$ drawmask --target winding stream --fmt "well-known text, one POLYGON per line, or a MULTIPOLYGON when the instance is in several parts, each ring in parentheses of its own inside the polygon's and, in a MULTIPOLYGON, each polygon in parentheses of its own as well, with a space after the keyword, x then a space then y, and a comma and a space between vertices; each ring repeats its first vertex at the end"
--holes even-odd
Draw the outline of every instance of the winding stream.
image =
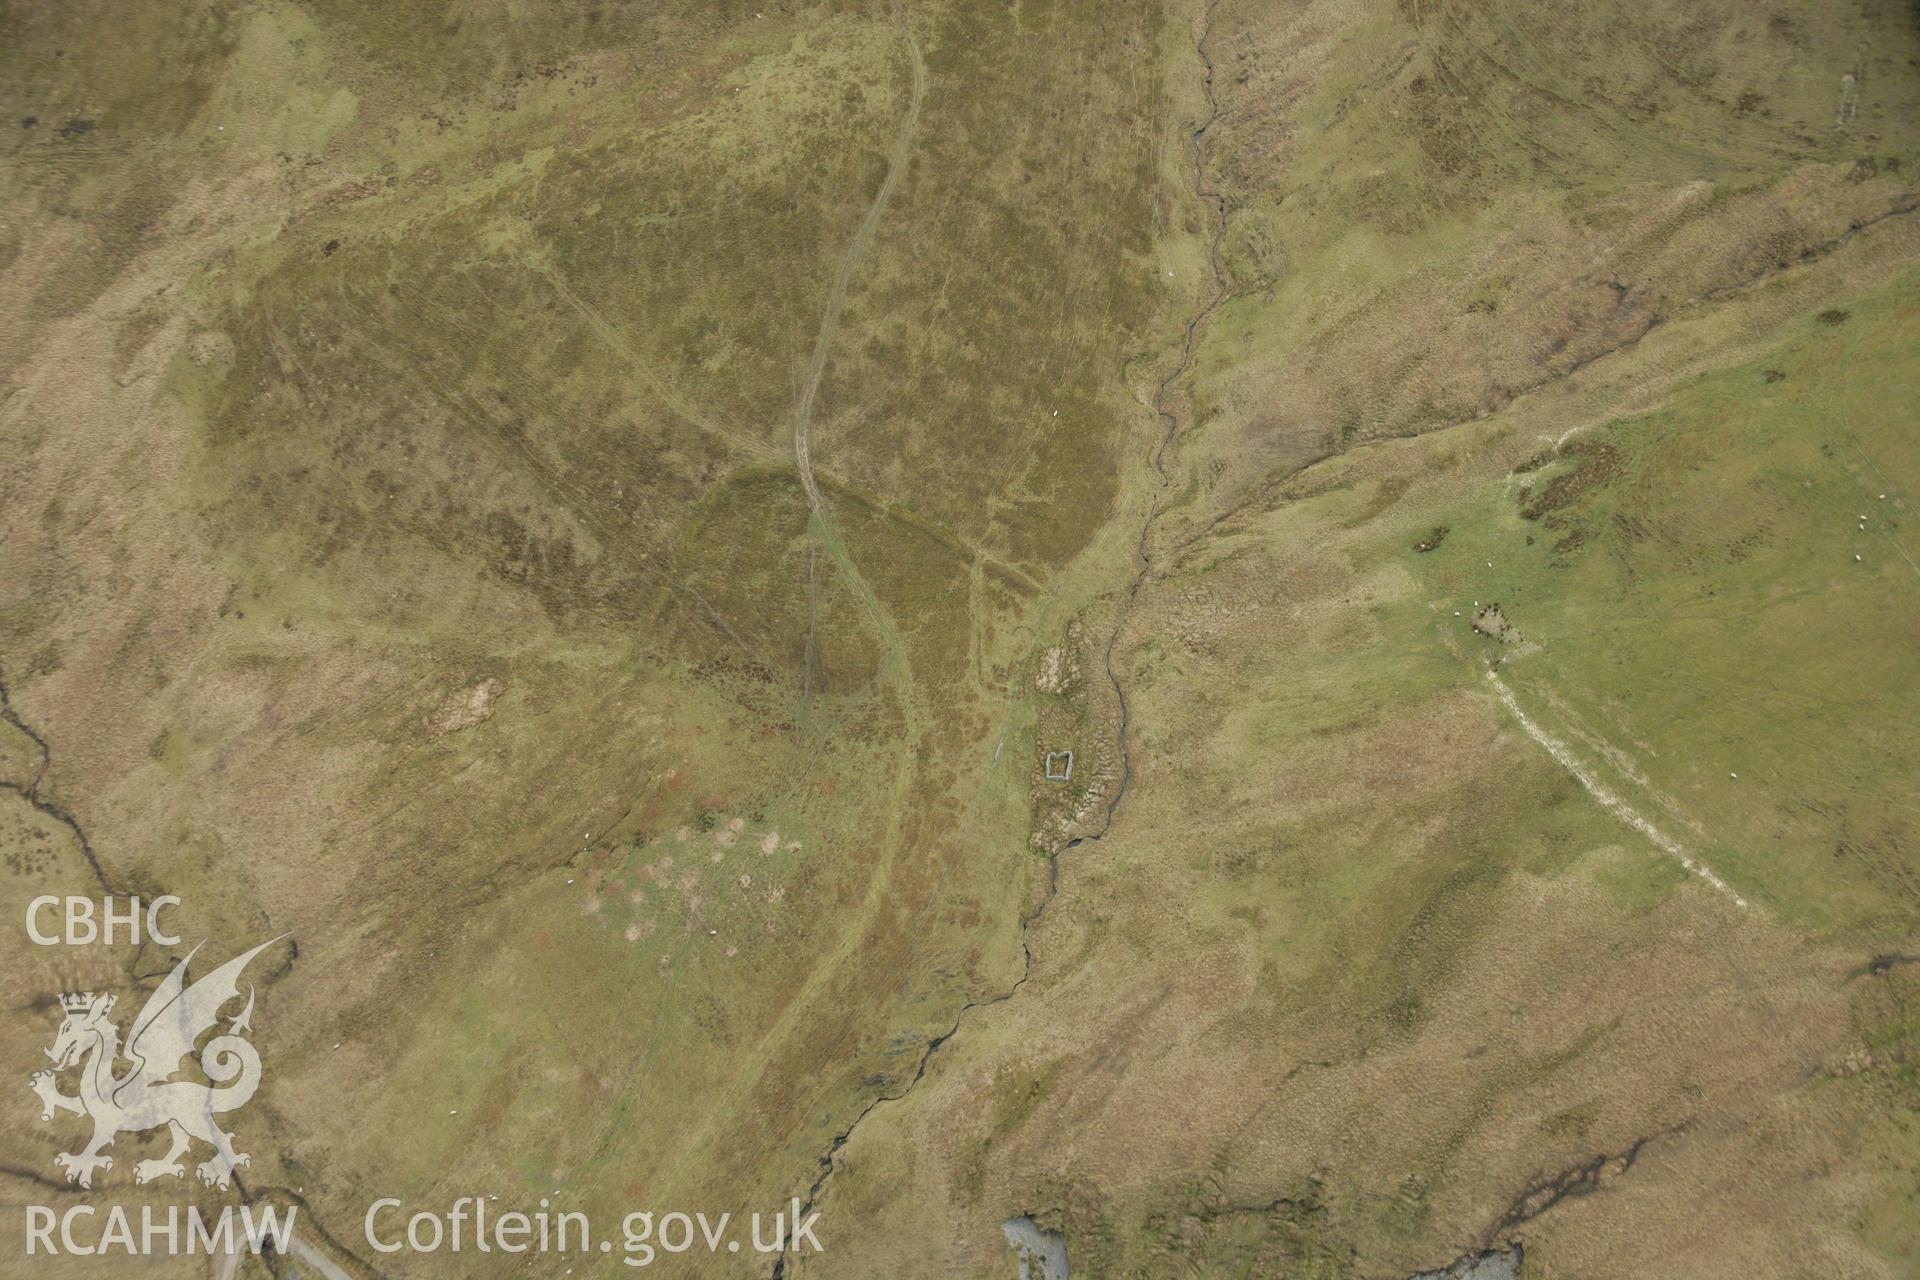
MULTIPOLYGON (((1104 650, 1103 665, 1118 702, 1121 778, 1105 808, 1101 830, 1069 840, 1067 850, 1104 838, 1132 780, 1129 749, 1130 707, 1112 657, 1132 604, 1151 569, 1150 541, 1153 525, 1161 513, 1161 495, 1171 482, 1164 458, 1182 424, 1179 411, 1167 403, 1174 387, 1193 367, 1201 330, 1232 294, 1229 279, 1220 257, 1226 227, 1224 195, 1206 183, 1204 137, 1222 114, 1214 90, 1214 66, 1207 50, 1218 0, 1207 0, 1195 51, 1201 64, 1208 115, 1190 133, 1190 185, 1194 195, 1213 206, 1214 226, 1207 251, 1214 285, 1200 309, 1186 322, 1179 361, 1158 383, 1151 408, 1166 425, 1150 461, 1159 483, 1135 547, 1136 570, 1127 587, 1104 650)), ((819 1169, 801 1204, 801 1217, 811 1212, 836 1168, 835 1159, 863 1121, 879 1107, 905 1098, 924 1078, 934 1055, 957 1034, 969 1012, 1010 1001, 1032 974, 1033 959, 1030 932, 1058 893, 1058 852, 1048 859, 1048 882, 1039 904, 1021 918, 1022 974, 1001 994, 964 1003, 945 1032, 929 1040, 907 1085, 895 1093, 876 1095, 832 1140, 818 1161, 819 1169)), ((1066 1240, 1040 1229, 1028 1218, 1015 1217, 1002 1226, 1011 1246, 1022 1251, 1022 1272, 1036 1280, 1066 1280, 1066 1240), (1039 1275, 1031 1275, 1033 1262, 1039 1262, 1039 1275)), ((825 363, 825 336, 842 297, 849 266, 844 262, 802 394, 807 409, 825 363)), ((849 250, 849 260, 865 246, 882 201, 891 188, 893 169, 903 162, 906 134, 903 130, 887 180, 849 250)), ((795 452, 816 517, 821 513, 811 478, 805 417, 796 416, 795 452)), ((916 79, 909 119, 917 119, 921 89, 919 52, 913 47, 916 79)), ((774 1280, 786 1280, 790 1254, 782 1254, 771 1273, 774 1280)))

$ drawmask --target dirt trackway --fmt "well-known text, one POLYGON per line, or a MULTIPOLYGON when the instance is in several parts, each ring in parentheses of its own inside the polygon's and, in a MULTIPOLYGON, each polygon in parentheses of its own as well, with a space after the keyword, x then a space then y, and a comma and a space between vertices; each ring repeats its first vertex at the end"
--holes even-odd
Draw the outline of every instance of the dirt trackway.
MULTIPOLYGON (((1194 50, 1202 68, 1208 116, 1191 130, 1191 191, 1213 206, 1215 224, 1208 247, 1213 289, 1185 325, 1179 360, 1157 386, 1150 408, 1167 425, 1150 460, 1162 491, 1171 482, 1165 468, 1165 453, 1181 426, 1180 412, 1166 404, 1173 387, 1193 369, 1201 330, 1232 294, 1231 280, 1221 261, 1221 245, 1226 231, 1224 195, 1206 183, 1204 136, 1221 115, 1214 88, 1214 67, 1208 50, 1217 0, 1206 0, 1194 50)), ((933 1058, 959 1031, 969 1013, 1010 1001, 1031 977, 1033 960, 1030 932, 1058 892, 1058 853, 1048 860, 1048 884, 1040 903, 1022 918, 1022 973, 1005 991, 963 1004, 947 1031, 929 1040, 910 1080, 898 1093, 876 1095, 834 1138, 820 1160, 820 1170, 802 1203, 802 1214, 810 1212, 837 1167, 835 1159, 860 1125, 879 1107, 905 1099, 924 1078, 933 1058)), ((1123 766, 1121 781, 1107 807, 1101 831, 1069 841, 1068 848, 1104 837, 1131 777, 1127 761, 1129 717, 1125 692, 1112 665, 1113 652, 1131 604, 1150 571, 1149 538, 1160 511, 1157 491, 1141 529, 1136 551, 1136 564, 1105 651, 1105 666, 1120 705, 1119 740, 1123 766)), ((812 398, 825 364, 828 324, 824 324, 795 423, 795 451, 816 517, 822 511, 812 485, 806 440, 812 398)), ((909 136, 903 129, 888 176, 843 265, 827 315, 836 318, 844 284, 904 160, 909 136)), ((917 119, 921 85, 920 59, 914 48, 915 86, 909 119, 917 119)), ((782 1254, 772 1273, 773 1280, 786 1280, 788 1258, 802 1256, 782 1254)))

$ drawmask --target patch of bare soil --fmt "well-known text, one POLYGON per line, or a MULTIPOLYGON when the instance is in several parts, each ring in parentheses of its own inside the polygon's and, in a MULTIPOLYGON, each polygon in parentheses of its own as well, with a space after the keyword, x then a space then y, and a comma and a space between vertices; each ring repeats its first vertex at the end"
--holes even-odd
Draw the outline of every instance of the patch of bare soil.
POLYGON ((428 738, 436 741, 445 735, 470 728, 491 719, 495 704, 507 687, 499 678, 488 677, 466 689, 451 693, 427 720, 428 738))

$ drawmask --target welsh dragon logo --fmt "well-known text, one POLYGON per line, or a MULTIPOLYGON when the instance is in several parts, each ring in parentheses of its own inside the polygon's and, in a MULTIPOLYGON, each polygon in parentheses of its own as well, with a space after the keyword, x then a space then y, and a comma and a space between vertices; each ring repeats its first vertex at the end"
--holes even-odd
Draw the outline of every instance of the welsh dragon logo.
POLYGON ((69 1182, 90 1189, 95 1170, 111 1170, 113 1159, 103 1153, 119 1134, 169 1128, 172 1146, 162 1158, 140 1160, 133 1171, 138 1184, 185 1174, 180 1160, 196 1138, 214 1148, 212 1156, 197 1166, 198 1177, 210 1187, 228 1188, 235 1169, 250 1162, 215 1121, 215 1116, 236 1110, 252 1098, 262 1077, 258 1051, 243 1036, 250 1028, 254 999, 249 985, 245 1007, 197 1053, 198 1066, 212 1085, 174 1078, 202 1035, 216 1025, 221 1009, 239 996, 238 980, 249 961, 281 938, 275 938, 236 957, 188 986, 186 969, 198 947, 184 957, 151 995, 133 1022, 123 1051, 119 1030, 109 1019, 116 997, 88 992, 61 996, 64 1020, 48 1053, 55 1069, 34 1073, 29 1085, 42 1102, 44 1121, 63 1110, 93 1119, 93 1138, 81 1151, 54 1156, 69 1182), (58 1076, 77 1063, 80 1067, 78 1096, 59 1092, 58 1076), (114 1074, 117 1061, 131 1064, 121 1075, 114 1074))

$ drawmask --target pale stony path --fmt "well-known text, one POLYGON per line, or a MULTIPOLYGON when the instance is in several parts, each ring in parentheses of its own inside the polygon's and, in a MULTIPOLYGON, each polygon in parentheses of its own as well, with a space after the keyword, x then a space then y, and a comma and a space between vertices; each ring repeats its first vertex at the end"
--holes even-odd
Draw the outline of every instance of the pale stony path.
POLYGON ((1594 799, 1615 816, 1642 834, 1658 848, 1680 862, 1683 867, 1744 909, 1748 902, 1711 869, 1688 853, 1684 847, 1660 830, 1602 782, 1577 758, 1566 743, 1548 733, 1522 710, 1510 689, 1494 671, 1487 675, 1508 712, 1527 734, 1575 777, 1594 799))

